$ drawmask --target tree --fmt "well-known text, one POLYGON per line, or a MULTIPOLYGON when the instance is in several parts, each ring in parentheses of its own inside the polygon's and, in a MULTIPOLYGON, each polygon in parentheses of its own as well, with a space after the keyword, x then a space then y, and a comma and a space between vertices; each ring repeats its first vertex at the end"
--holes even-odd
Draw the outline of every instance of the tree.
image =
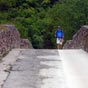
POLYGON ((56 48, 56 41, 54 36, 55 30, 56 30, 58 25, 62 25, 61 26, 64 31, 65 35, 65 41, 71 39, 74 34, 82 25, 87 24, 88 24, 88 0, 7 0, 0 0, 0 23, 8 23, 15 24, 20 33, 22 38, 28 38, 32 43, 35 49, 36 48, 56 48))

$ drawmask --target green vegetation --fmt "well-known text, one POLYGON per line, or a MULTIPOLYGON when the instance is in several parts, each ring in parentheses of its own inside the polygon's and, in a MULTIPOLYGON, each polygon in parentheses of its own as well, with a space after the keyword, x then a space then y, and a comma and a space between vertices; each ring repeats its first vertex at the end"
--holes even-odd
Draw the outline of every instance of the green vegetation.
POLYGON ((12 24, 16 25, 17 28, 21 34, 21 37, 24 38, 28 38, 32 43, 34 48, 56 48, 55 35, 54 37, 55 29, 56 31, 58 25, 62 25, 61 26, 65 33, 65 41, 72 38, 73 34, 83 25, 88 24, 88 0, 0 0, 0 23, 3 24, 12 24))

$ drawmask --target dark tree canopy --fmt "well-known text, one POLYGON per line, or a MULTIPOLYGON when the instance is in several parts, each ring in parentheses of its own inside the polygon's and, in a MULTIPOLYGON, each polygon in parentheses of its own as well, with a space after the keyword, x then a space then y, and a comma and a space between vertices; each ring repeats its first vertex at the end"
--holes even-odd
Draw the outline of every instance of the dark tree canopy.
POLYGON ((0 23, 2 24, 6 23, 7 24, 12 24, 16 25, 17 28, 21 34, 21 37, 26 38, 28 38, 32 43, 35 49, 36 48, 56 48, 56 42, 54 34, 56 29, 57 29, 58 24, 59 26, 60 24, 65 34, 65 41, 72 38, 73 34, 83 25, 87 25, 88 23, 88 0, 0 0, 0 23))

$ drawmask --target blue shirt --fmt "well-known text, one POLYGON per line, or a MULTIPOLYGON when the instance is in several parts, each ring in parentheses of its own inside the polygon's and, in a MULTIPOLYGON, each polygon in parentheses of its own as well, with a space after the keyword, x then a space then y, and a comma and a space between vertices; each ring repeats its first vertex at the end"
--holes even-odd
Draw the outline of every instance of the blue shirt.
POLYGON ((59 38, 63 38, 64 34, 62 30, 60 28, 59 30, 57 29, 55 33, 56 37, 59 38))

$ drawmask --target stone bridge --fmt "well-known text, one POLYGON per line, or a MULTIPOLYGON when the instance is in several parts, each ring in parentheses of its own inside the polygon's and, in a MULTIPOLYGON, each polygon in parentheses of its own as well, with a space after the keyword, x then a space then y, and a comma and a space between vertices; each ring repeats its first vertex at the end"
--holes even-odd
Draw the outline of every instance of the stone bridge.
POLYGON ((9 54, 2 59, 0 65, 0 88, 88 88, 88 53, 80 49, 73 50, 75 49, 66 50, 48 49, 13 49, 9 54))

